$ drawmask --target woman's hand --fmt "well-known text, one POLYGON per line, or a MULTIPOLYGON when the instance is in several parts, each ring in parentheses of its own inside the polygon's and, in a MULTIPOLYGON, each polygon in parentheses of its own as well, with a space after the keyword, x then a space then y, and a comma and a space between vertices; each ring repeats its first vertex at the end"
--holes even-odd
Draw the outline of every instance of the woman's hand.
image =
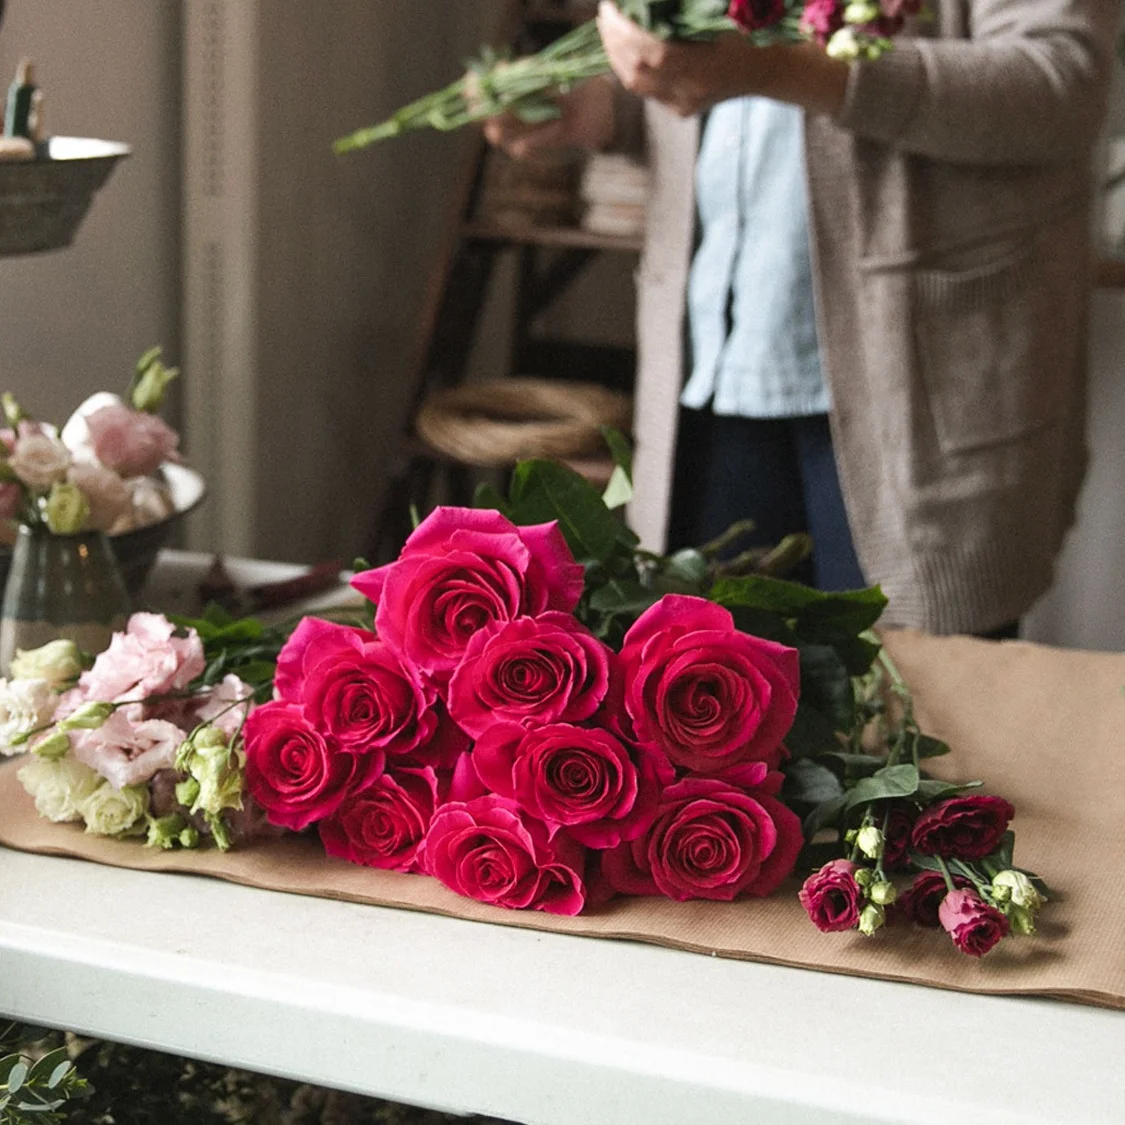
POLYGON ((573 147, 598 150, 608 147, 615 135, 615 98, 612 79, 598 77, 586 80, 556 100, 562 116, 547 122, 529 125, 510 113, 488 118, 483 122, 483 132, 487 141, 517 159, 573 147))
POLYGON ((848 64, 827 57, 814 43, 758 47, 739 32, 724 33, 707 42, 683 43, 659 39, 624 16, 611 0, 602 0, 598 8, 597 24, 612 69, 624 87, 639 96, 661 102, 681 116, 693 116, 728 98, 750 95, 765 96, 799 105, 812 112, 834 112, 842 104, 847 81, 848 64))

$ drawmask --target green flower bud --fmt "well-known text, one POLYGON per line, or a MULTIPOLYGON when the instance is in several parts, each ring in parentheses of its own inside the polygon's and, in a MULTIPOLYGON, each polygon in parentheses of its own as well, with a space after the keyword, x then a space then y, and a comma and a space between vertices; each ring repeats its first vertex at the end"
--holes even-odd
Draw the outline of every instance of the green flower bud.
POLYGON ((1036 931, 1034 920, 1034 915, 1030 909, 1012 904, 1005 911, 1010 923, 1012 933, 1025 936, 1033 935, 1036 931))
POLYGON ((166 850, 172 849, 178 841, 178 838, 188 824, 181 814, 174 813, 161 817, 148 817, 147 824, 146 846, 159 847, 166 850))
POLYGON ((198 847, 200 836, 199 831, 192 825, 188 824, 179 835, 178 840, 182 848, 194 848, 198 847))
POLYGON ((844 9, 843 18, 845 23, 860 25, 875 22, 880 16, 880 10, 878 6, 865 0, 851 0, 844 9))
POLYGON ((68 736, 64 731, 55 730, 30 746, 32 752, 41 758, 52 761, 57 761, 63 758, 70 752, 70 741, 68 736))
POLYGON ((858 60, 863 52, 861 43, 852 28, 846 26, 833 33, 828 42, 825 49, 827 55, 832 58, 847 62, 852 62, 858 60))
POLYGON ((883 854, 884 846, 884 834, 880 829, 872 825, 867 825, 860 829, 856 838, 856 844, 861 853, 872 859, 877 859, 883 854))
POLYGON ((179 375, 177 368, 166 368, 159 359, 160 349, 155 347, 143 356, 138 366, 138 373, 130 397, 132 407, 140 412, 155 413, 162 406, 166 386, 179 375))
POLYGON ((888 881, 879 881, 871 884, 868 890, 868 895, 871 902, 880 906, 885 906, 893 904, 898 896, 894 884, 888 881))
POLYGON ((190 777, 175 785, 175 795, 178 803, 191 809, 199 795, 200 789, 199 782, 194 778, 190 777))
POLYGON ((214 842, 220 851, 227 851, 231 846, 232 842, 229 830, 224 819, 219 815, 206 814, 206 820, 211 832, 214 842))
POLYGON ((998 903, 1009 902, 1033 913, 1041 907, 1045 900, 1025 873, 1011 868, 997 873, 992 882, 992 895, 998 903))
POLYGON ((858 924, 859 931, 867 936, 871 936, 885 924, 885 909, 876 903, 868 903, 861 912, 858 924))
POLYGON ((35 649, 25 650, 17 649, 10 663, 9 679, 44 679, 56 687, 76 679, 85 666, 82 652, 71 639, 57 639, 35 649))
POLYGON ((78 729, 99 729, 114 710, 114 704, 107 702, 92 701, 83 704, 70 715, 58 722, 57 726, 60 731, 66 731, 78 729))
POLYGON ((45 503, 44 515, 48 529, 54 534, 63 535, 71 535, 80 531, 86 523, 90 513, 89 501, 84 493, 74 484, 56 481, 52 485, 45 503))
POLYGON ((860 887, 867 888, 874 878, 874 870, 864 867, 858 867, 853 874, 853 878, 860 887))

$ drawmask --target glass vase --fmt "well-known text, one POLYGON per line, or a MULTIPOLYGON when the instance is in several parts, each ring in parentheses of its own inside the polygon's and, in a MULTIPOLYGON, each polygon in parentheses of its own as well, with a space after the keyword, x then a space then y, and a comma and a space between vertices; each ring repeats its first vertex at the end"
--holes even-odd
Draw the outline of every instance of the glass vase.
POLYGON ((63 637, 74 641, 79 648, 94 655, 107 647, 114 631, 124 628, 131 605, 113 552, 103 532, 88 532, 71 535, 56 535, 41 527, 20 526, 0 607, 0 676, 7 676, 10 662, 17 650, 29 650, 63 637))

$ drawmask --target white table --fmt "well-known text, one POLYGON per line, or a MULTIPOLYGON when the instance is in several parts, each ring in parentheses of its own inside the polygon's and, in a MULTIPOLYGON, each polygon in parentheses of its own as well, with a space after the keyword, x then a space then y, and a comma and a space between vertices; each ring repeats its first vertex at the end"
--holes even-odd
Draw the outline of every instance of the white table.
POLYGON ((564 936, 255 890, 195 877, 127 871, 0 850, 0 1012, 25 1020, 415 1104, 548 1125, 660 1125, 818 1122, 1042 1123, 1125 1121, 1125 1013, 1046 1001, 987 997, 711 958, 638 944, 564 936))

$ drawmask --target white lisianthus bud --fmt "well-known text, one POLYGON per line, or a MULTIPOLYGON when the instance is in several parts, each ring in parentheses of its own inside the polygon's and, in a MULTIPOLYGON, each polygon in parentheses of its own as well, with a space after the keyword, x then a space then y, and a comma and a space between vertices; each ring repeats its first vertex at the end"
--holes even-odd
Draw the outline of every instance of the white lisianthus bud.
POLYGON ((23 650, 17 649, 10 663, 10 675, 12 679, 45 679, 55 688, 76 679, 84 667, 81 649, 70 639, 57 639, 35 649, 23 650))
POLYGON ((63 731, 79 729, 87 729, 91 730, 100 728, 115 709, 113 704, 108 702, 91 701, 81 705, 71 714, 59 721, 58 728, 63 731))
POLYGON ((874 878, 874 872, 871 868, 863 867, 858 867, 853 873, 853 879, 861 888, 867 888, 871 883, 874 878))
POLYGON ((894 903, 897 897, 897 892, 894 884, 888 881, 880 881, 871 884, 868 890, 868 895, 871 902, 880 906, 886 906, 894 903))
POLYGON ((21 752, 29 734, 48 725, 54 713, 57 699, 48 680, 40 678, 0 680, 0 755, 9 756, 21 752))
POLYGON ((70 451, 59 439, 46 433, 30 433, 19 438, 14 451, 8 460, 9 465, 20 480, 35 492, 45 492, 55 483, 65 480, 71 459, 70 451))
POLYGON ((1009 901, 1018 907, 1034 913, 1042 906, 1045 900, 1025 873, 1014 869, 1008 869, 998 873, 993 879, 992 884, 993 897, 1000 903, 1009 901))
POLYGON ((859 830, 856 839, 856 845, 865 856, 876 860, 882 855, 884 848, 884 834, 880 829, 872 825, 867 825, 859 830))
POLYGON ((81 805, 103 784, 103 779, 92 769, 70 756, 55 760, 32 755, 18 771, 17 777, 34 801, 37 812, 46 819, 55 822, 82 821, 81 805))
POLYGON ((825 48, 826 54, 830 57, 841 61, 850 62, 857 60, 864 52, 859 39, 850 26, 846 26, 834 32, 830 38, 825 48))
POLYGON ((101 835, 118 836, 132 829, 144 818, 148 808, 149 794, 145 786, 125 786, 118 790, 104 781, 80 803, 79 810, 86 825, 87 832, 101 835))
POLYGON ((173 813, 162 817, 148 817, 147 824, 146 846, 157 847, 168 850, 173 848, 179 841, 180 835, 189 824, 181 814, 173 813))
POLYGON ((869 902, 861 912, 858 923, 858 930, 866 936, 871 936, 885 924, 885 909, 877 903, 869 902))
POLYGON ((1033 911, 1013 904, 1004 910, 1010 922, 1011 931, 1015 934, 1025 936, 1033 935, 1036 931, 1033 911))
POLYGON ((53 760, 58 760, 66 756, 71 749, 69 735, 64 732, 55 730, 30 745, 31 752, 41 758, 53 760))
POLYGON ((88 519, 90 512, 90 506, 87 498, 80 488, 73 484, 64 482, 57 482, 52 485, 44 506, 44 516, 48 529, 55 535, 73 535, 82 530, 88 519))
POLYGON ((153 348, 138 362, 138 376, 130 396, 131 404, 135 410, 151 413, 159 410, 163 402, 166 385, 179 376, 178 368, 166 368, 160 360, 160 348, 153 348))

